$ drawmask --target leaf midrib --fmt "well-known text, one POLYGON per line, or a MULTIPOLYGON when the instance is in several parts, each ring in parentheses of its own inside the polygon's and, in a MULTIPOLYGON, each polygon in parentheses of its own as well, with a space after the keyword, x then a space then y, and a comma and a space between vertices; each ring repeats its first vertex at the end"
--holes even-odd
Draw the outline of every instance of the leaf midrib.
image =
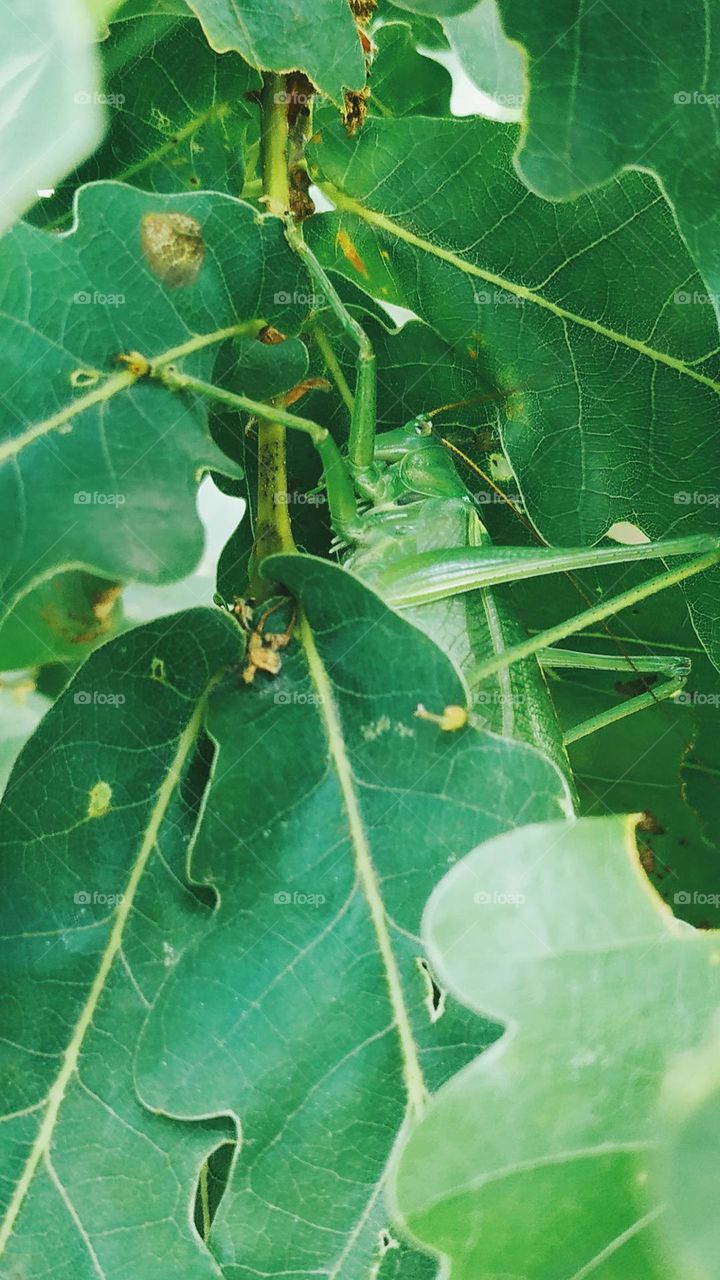
POLYGON ((318 703, 319 713, 324 724, 329 751, 340 787, 348 822, 358 878, 367 903, 385 973, 391 1007, 400 1042, 408 1107, 411 1114, 417 1116, 424 1110, 428 1097, 410 1017, 405 1001, 398 965, 393 949, 380 887, 355 787, 340 717, 329 677, 316 646, 311 626, 303 613, 299 620, 298 634, 304 650, 311 680, 319 697, 318 703))
MULTIPOLYGON (((142 159, 127 165, 111 177, 113 181, 123 183, 150 168, 169 153, 177 149, 204 126, 216 117, 221 120, 230 110, 233 104, 230 99, 214 104, 205 110, 194 115, 169 138, 147 152, 142 159)), ((69 210, 42 224, 42 231, 54 231, 70 222, 73 216, 72 210, 69 210)), ((142 124, 151 124, 147 120, 142 124)))
POLYGON ((367 207, 329 182, 320 181, 318 185, 338 210, 357 216, 367 223, 428 254, 444 261, 463 273, 480 279, 531 304, 546 310, 561 320, 576 324, 612 342, 630 349, 656 363, 662 364, 720 394, 720 382, 698 372, 687 363, 642 341, 561 306, 536 291, 498 274, 468 262, 454 252, 419 236, 387 216, 367 207))
POLYGON ((83 1043, 105 988, 106 983, 121 948, 125 929, 139 885, 157 841, 161 825, 182 775, 183 768, 195 744, 204 716, 208 689, 179 737, 177 749, 161 785, 134 865, 127 883, 127 887, 115 915, 115 920, 88 996, 64 1055, 61 1068, 46 1098, 47 1109, 0 1227, 0 1257, 4 1253, 38 1168, 50 1151, 53 1136, 68 1087, 77 1068, 83 1043))
MULTIPOLYGON (((81 415, 98 404, 106 402, 122 391, 133 385, 140 379, 139 375, 128 370, 108 377, 99 370, 87 370, 105 379, 103 383, 49 417, 31 425, 23 432, 0 445, 0 464, 19 455, 34 442, 81 415)), ((261 330, 265 322, 261 320, 253 320, 222 328, 208 334, 197 335, 151 359, 153 369, 158 370, 177 360, 204 348, 232 337, 253 334, 261 330)))

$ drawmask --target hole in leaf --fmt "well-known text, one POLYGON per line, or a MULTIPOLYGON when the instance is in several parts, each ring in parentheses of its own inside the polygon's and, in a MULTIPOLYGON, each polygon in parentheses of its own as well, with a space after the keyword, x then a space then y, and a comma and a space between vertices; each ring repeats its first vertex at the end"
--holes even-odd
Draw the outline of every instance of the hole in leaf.
POLYGON ((445 1011, 445 1004, 446 994, 437 983, 427 962, 424 957, 416 957, 416 964, 422 976, 425 989, 425 1003, 431 1022, 435 1022, 441 1018, 445 1011))
POLYGON ((199 1173, 194 1203, 193 1218, 196 1229, 203 1240, 207 1241, 210 1230, 228 1183, 234 1154, 237 1146, 237 1142, 225 1141, 213 1151, 199 1173))
POLYGON ((627 521, 619 521, 612 525, 607 532, 607 537, 623 545, 637 545, 649 542, 649 537, 638 526, 631 522, 627 521))
MULTIPOLYGON (((193 828, 200 821, 201 811, 204 798, 209 785, 215 752, 214 744, 207 734, 201 734, 198 739, 196 748, 183 777, 179 791, 179 797, 182 803, 190 811, 193 828)), ((215 889, 209 884, 192 882, 192 864, 188 875, 187 867, 180 869, 180 873, 187 885, 188 890, 199 901, 212 910, 216 907, 218 899, 215 889)))
POLYGON ((86 388, 95 385, 99 380, 100 375, 97 371, 86 369, 75 369, 70 375, 70 383, 73 388, 86 388))

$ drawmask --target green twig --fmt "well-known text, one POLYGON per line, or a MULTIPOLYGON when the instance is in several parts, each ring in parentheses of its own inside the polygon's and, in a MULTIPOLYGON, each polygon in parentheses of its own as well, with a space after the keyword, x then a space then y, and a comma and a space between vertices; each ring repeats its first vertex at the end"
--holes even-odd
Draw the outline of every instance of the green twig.
MULTIPOLYGON (((260 599, 272 592, 272 586, 259 575, 259 565, 270 554, 296 551, 292 533, 287 502, 287 470, 285 426, 281 423, 277 414, 269 417, 267 410, 261 419, 258 435, 258 470, 255 533, 251 563, 251 591, 260 599)), ((287 120, 283 76, 269 74, 264 77, 261 123, 261 165, 264 203, 269 212, 284 218, 289 206, 289 195, 287 165, 287 120)))

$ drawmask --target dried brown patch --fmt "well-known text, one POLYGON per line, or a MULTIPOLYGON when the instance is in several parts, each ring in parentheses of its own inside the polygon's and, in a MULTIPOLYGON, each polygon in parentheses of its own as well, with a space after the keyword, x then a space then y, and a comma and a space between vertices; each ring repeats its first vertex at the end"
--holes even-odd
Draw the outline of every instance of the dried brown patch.
POLYGON ((144 256, 152 272, 169 290, 192 284, 197 279, 203 262, 205 249, 201 226, 197 220, 187 214, 173 213, 147 213, 141 220, 141 243, 144 256))

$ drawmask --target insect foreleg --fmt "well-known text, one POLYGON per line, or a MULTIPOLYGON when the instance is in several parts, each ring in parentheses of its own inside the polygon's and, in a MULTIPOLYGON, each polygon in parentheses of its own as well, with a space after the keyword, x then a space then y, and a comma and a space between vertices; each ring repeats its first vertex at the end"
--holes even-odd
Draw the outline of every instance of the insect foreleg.
POLYGON ((326 428, 311 420, 300 417, 281 408, 245 397, 185 374, 170 366, 150 374, 157 377, 172 390, 188 391, 252 415, 262 421, 274 422, 293 430, 299 430, 310 437, 322 461, 331 522, 338 537, 349 542, 355 541, 361 532, 353 484, 345 462, 333 438, 326 428))
POLYGON ((286 232, 289 243, 304 263, 311 277, 322 291, 323 299, 333 311, 346 334, 358 350, 355 393, 353 399, 348 447, 348 458, 352 471, 361 477, 366 472, 372 472, 374 453, 376 410, 376 360, 372 345, 364 329, 349 312, 324 269, 306 243, 296 225, 290 220, 286 225, 286 232))

